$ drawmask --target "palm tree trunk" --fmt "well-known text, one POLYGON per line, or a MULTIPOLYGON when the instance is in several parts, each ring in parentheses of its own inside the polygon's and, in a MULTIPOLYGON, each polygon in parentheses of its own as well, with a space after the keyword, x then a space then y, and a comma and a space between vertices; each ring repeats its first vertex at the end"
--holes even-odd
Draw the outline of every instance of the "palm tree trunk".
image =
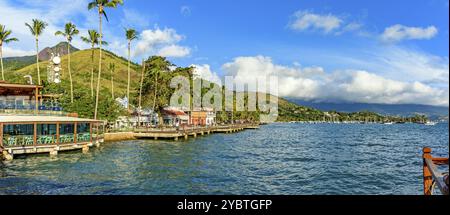
POLYGON ((112 99, 114 99, 115 98, 114 93, 114 77, 113 70, 111 70, 111 89, 112 99))
POLYGON ((131 50, 131 42, 128 42, 128 75, 127 92, 127 96, 128 100, 127 107, 128 111, 130 110, 129 108, 130 104, 129 106, 130 100, 130 58, 131 52, 130 54, 131 50))
POLYGON ((36 57, 37 69, 38 81, 38 85, 41 85, 40 75, 39 60, 39 50, 38 43, 38 39, 36 36, 36 57))
POLYGON ((103 14, 99 13, 99 35, 100 33, 99 42, 99 67, 97 85, 96 100, 95 104, 94 119, 97 119, 98 109, 99 96, 100 84, 101 73, 102 63, 102 36, 103 38, 102 31, 102 15, 103 14))
POLYGON ((91 97, 94 97, 94 45, 92 45, 91 60, 91 97))
POLYGON ((139 108, 141 108, 142 98, 142 91, 143 85, 144 75, 145 67, 146 69, 145 61, 143 61, 141 76, 140 86, 139 101, 139 108))
POLYGON ((155 75, 155 88, 154 92, 153 105, 153 111, 155 111, 156 105, 157 88, 158 86, 158 77, 156 72, 155 75))
POLYGON ((2 80, 5 81, 4 74, 3 58, 2 47, 3 46, 0 46, 0 60, 1 68, 2 76, 2 80))
POLYGON ((139 101, 138 107, 139 109, 138 117, 139 127, 140 125, 141 110, 142 108, 141 104, 142 102, 142 91, 144 75, 145 67, 145 62, 143 59, 142 66, 141 79, 140 84, 139 101))
POLYGON ((73 92, 73 83, 71 71, 71 63, 70 48, 70 44, 68 41, 68 69, 70 82, 71 96, 71 102, 72 104, 74 99, 73 92))

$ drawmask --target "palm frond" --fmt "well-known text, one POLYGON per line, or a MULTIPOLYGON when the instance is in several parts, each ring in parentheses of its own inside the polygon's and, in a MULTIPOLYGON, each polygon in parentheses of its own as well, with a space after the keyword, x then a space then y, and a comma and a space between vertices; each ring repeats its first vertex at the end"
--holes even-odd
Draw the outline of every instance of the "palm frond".
POLYGON ((102 13, 104 16, 107 22, 109 22, 109 20, 107 15, 105 11, 102 11, 102 13))
POLYGON ((29 23, 25 23, 25 24, 29 29, 32 34, 35 35, 34 29, 29 23))
POLYGON ((106 7, 115 8, 120 4, 121 5, 123 5, 123 0, 113 0, 109 1, 105 1, 107 2, 103 5, 106 7))
POLYGON ((60 36, 58 35, 66 36, 66 34, 65 33, 61 31, 57 31, 56 33, 55 31, 55 36, 60 36))
POLYGON ((88 4, 88 10, 90 10, 98 6, 98 2, 94 0, 95 1, 93 1, 89 3, 88 4))
POLYGON ((127 40, 131 41, 137 39, 138 37, 137 31, 135 29, 131 29, 131 28, 129 29, 125 29, 126 33, 126 36, 127 40))
POLYGON ((91 40, 86 37, 82 36, 80 37, 83 42, 91 44, 92 43, 91 40))
POLYGON ((9 38, 5 40, 2 42, 7 43, 15 41, 19 41, 19 39, 15 38, 9 38))

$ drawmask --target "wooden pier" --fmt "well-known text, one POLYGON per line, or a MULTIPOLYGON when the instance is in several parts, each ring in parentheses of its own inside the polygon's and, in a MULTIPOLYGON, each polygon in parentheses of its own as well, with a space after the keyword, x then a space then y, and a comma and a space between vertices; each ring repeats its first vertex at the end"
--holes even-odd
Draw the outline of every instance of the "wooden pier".
POLYGON ((445 195, 449 195, 449 182, 448 173, 446 174, 440 172, 437 166, 447 165, 447 169, 448 171, 449 158, 436 158, 431 155, 432 150, 429 148, 423 148, 423 179, 424 195, 433 195, 435 187, 439 188, 441 194, 445 195))
POLYGON ((246 129, 255 129, 259 128, 259 125, 251 124, 236 124, 232 125, 215 126, 205 127, 190 127, 175 129, 177 128, 140 128, 134 129, 134 134, 135 138, 145 138, 157 140, 160 139, 172 139, 176 141, 180 139, 185 139, 186 141, 190 137, 196 138, 200 136, 208 135, 214 133, 233 133, 245 130, 246 129))

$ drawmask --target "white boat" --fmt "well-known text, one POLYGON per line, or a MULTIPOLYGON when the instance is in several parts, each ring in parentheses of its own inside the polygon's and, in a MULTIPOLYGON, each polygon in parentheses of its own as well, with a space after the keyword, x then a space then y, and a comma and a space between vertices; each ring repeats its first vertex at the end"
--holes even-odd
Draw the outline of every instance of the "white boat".
POLYGON ((395 123, 393 122, 385 122, 384 125, 393 125, 395 123))
POLYGON ((436 122, 429 121, 425 123, 425 125, 430 126, 434 126, 438 123, 436 122))

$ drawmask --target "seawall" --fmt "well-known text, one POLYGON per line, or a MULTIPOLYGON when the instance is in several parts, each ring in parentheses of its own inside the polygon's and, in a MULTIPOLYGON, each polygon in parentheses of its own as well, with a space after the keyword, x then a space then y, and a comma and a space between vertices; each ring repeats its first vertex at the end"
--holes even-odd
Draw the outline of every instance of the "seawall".
POLYGON ((132 140, 136 140, 134 132, 117 132, 115 133, 105 133, 104 138, 106 143, 107 142, 123 141, 132 140))

